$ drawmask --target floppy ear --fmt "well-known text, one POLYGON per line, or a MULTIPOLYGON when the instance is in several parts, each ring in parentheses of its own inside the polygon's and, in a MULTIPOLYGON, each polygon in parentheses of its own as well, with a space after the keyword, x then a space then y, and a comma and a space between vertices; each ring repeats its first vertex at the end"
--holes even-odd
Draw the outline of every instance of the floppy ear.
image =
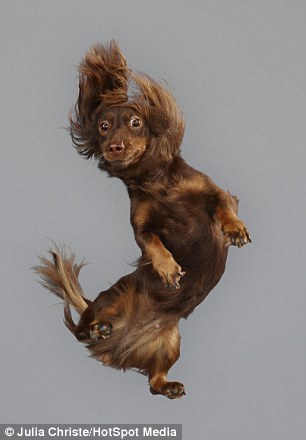
POLYGON ((97 139, 95 125, 95 114, 97 109, 102 105, 109 105, 110 101, 123 102, 127 101, 127 95, 129 72, 125 59, 115 41, 112 41, 106 45, 97 44, 87 51, 86 55, 80 64, 79 69, 79 94, 77 102, 74 109, 74 113, 70 113, 69 117, 71 138, 74 144, 80 154, 88 158, 94 155, 97 145, 97 139))
POLYGON ((124 96, 124 100, 127 100, 128 77, 129 73, 125 59, 116 42, 113 39, 110 43, 105 45, 97 44, 87 51, 86 55, 80 64, 79 69, 80 74, 79 79, 80 94, 79 95, 78 108, 84 117, 89 117, 96 107, 104 102, 104 94, 116 93, 120 92, 124 96))
POLYGON ((147 125, 151 133, 156 136, 159 136, 165 133, 165 132, 169 127, 169 122, 164 114, 158 108, 154 107, 149 107, 147 117, 147 125))
POLYGON ((156 82, 146 75, 136 74, 132 71, 131 76, 131 81, 136 85, 136 91, 134 95, 134 102, 139 108, 140 115, 144 112, 147 115, 146 120, 149 128, 152 127, 152 133, 157 135, 152 137, 150 144, 150 150, 153 156, 159 160, 166 161, 170 160, 180 152, 180 145, 182 141, 184 133, 184 121, 182 113, 177 104, 173 96, 166 87, 156 82))

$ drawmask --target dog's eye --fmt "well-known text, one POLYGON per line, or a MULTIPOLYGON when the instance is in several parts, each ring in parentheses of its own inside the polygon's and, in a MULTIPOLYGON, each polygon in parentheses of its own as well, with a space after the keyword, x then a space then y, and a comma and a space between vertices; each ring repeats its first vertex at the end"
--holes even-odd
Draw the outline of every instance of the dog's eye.
POLYGON ((138 128, 142 126, 142 122, 140 118, 136 117, 132 117, 130 121, 130 126, 133 128, 138 128))
POLYGON ((100 132, 104 132, 104 133, 108 130, 109 126, 109 123, 106 121, 102 121, 99 125, 99 130, 100 132))

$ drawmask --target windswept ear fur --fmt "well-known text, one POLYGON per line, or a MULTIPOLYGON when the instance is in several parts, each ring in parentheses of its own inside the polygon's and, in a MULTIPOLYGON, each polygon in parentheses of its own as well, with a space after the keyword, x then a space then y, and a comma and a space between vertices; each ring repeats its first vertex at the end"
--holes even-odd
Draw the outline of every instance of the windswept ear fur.
POLYGON ((115 41, 112 41, 107 45, 96 44, 87 52, 79 67, 79 96, 73 113, 69 114, 70 130, 72 140, 79 153, 87 158, 91 157, 95 151, 97 141, 96 136, 96 130, 94 129, 96 109, 103 104, 108 105, 110 100, 120 103, 127 101, 127 95, 129 71, 127 67, 125 59, 115 41))
POLYGON ((156 136, 160 136, 166 132, 166 131, 169 127, 169 122, 165 117, 165 116, 160 110, 155 107, 150 107, 147 112, 147 120, 146 122, 149 129, 152 134, 156 136))
POLYGON ((136 86, 138 92, 135 93, 134 99, 140 111, 146 114, 147 123, 152 125, 154 137, 150 141, 150 151, 152 155, 162 161, 170 161, 175 155, 179 154, 180 148, 184 133, 185 125, 182 113, 178 106, 174 97, 166 87, 156 82, 147 75, 136 74, 132 72, 131 79, 136 86))

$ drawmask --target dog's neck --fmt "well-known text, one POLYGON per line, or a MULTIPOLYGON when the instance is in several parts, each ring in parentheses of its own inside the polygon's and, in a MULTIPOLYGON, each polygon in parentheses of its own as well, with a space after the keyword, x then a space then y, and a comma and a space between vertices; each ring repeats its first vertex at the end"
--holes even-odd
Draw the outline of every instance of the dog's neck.
POLYGON ((178 170, 184 167, 185 162, 179 154, 166 161, 161 161, 151 157, 149 159, 143 158, 140 165, 139 161, 136 165, 121 169, 113 169, 102 162, 98 165, 101 170, 107 171, 110 177, 116 177, 123 181, 128 189, 142 188, 147 183, 157 181, 161 181, 165 182, 171 180, 174 174, 176 174, 178 170))
POLYGON ((150 161, 143 161, 140 167, 137 163, 137 166, 128 168, 115 175, 123 181, 129 190, 140 189, 146 185, 157 181, 166 183, 171 180, 178 170, 182 168, 182 164, 186 162, 178 155, 170 160, 162 162, 160 161, 150 159, 150 161))

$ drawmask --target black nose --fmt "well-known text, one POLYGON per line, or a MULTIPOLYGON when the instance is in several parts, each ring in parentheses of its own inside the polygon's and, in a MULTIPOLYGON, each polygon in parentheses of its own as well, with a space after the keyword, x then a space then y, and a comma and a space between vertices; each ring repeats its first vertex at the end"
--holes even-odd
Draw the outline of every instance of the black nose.
POLYGON ((115 143, 113 143, 109 145, 109 151, 112 156, 120 156, 124 149, 124 145, 123 143, 119 144, 115 143))

